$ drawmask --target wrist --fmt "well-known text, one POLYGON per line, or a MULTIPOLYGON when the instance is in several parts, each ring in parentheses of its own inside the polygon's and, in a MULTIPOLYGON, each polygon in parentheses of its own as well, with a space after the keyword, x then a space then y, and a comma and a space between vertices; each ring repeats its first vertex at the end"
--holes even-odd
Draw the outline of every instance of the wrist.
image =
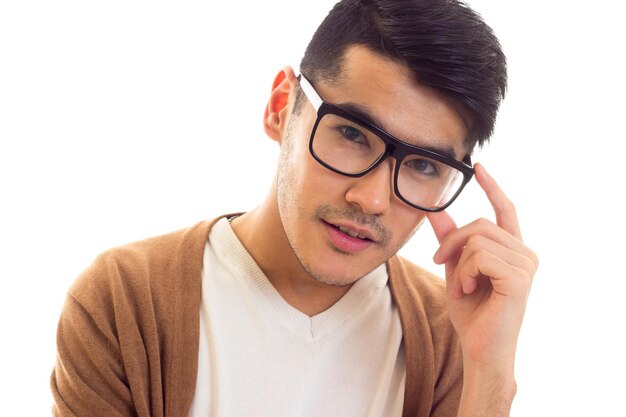
POLYGON ((463 389, 459 409, 458 417, 501 417, 509 415, 513 400, 517 391, 517 386, 512 367, 490 366, 471 364, 464 364, 463 389))

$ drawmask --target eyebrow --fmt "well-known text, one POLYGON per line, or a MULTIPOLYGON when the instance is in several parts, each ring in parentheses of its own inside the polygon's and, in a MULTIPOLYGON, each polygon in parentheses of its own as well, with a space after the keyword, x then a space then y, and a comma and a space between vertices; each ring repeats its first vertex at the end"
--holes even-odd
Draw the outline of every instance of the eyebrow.
POLYGON ((456 151, 451 145, 443 145, 439 146, 433 145, 416 145, 406 141, 401 140, 390 134, 383 128, 384 123, 369 112, 361 105, 351 102, 335 104, 336 106, 366 122, 382 130, 389 136, 403 143, 433 152, 447 157, 452 159, 456 159, 456 151))

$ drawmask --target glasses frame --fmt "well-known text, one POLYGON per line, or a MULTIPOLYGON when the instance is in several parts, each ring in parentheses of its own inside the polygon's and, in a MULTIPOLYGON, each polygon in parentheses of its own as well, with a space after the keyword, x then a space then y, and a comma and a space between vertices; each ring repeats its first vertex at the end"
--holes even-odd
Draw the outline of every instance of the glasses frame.
POLYGON ((297 77, 305 95, 316 111, 317 117, 309 138, 309 152, 318 163, 335 173, 349 177, 356 178, 362 177, 375 169, 388 157, 393 157, 396 161, 393 181, 395 195, 406 204, 419 210, 430 212, 438 212, 447 209, 456 199, 472 178, 475 172, 469 154, 461 161, 449 157, 402 141, 389 134, 380 128, 346 111, 337 105, 324 101, 306 78, 302 74, 297 77), (328 114, 337 115, 363 126, 381 138, 385 144, 385 152, 367 168, 357 173, 347 173, 339 170, 327 164, 316 155, 313 148, 313 141, 318 126, 322 118, 328 114), (412 203, 404 198, 398 189, 398 176, 401 163, 408 155, 418 155, 431 158, 454 168, 463 173, 463 180, 460 187, 444 206, 437 207, 423 207, 412 203))

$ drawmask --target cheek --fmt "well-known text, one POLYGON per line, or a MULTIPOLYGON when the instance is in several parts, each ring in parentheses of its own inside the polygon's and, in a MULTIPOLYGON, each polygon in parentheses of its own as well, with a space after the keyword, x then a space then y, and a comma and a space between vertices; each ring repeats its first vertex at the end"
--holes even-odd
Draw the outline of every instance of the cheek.
POLYGON ((311 157, 310 160, 309 168, 311 182, 322 196, 335 196, 344 194, 347 187, 348 178, 330 171, 318 163, 311 157))
POLYGON ((297 138, 285 148, 281 149, 281 153, 277 172, 278 184, 279 203, 284 214, 289 213, 293 209, 297 209, 299 216, 306 216, 310 212, 314 211, 318 205, 332 203, 328 200, 337 194, 340 189, 341 177, 328 170, 315 161, 308 151, 308 143, 302 138, 297 138))
POLYGON ((331 171, 319 164, 310 154, 306 147, 299 160, 299 165, 296 161, 296 168, 298 180, 299 193, 311 200, 324 201, 324 204, 331 204, 340 205, 345 204, 345 200, 337 200, 344 196, 349 186, 350 178, 342 176, 331 171))
POLYGON ((426 214, 409 207, 400 201, 396 202, 405 207, 395 207, 398 209, 390 217, 396 219, 393 226, 394 236, 397 239, 396 244, 400 247, 404 245, 414 234, 419 229, 426 219, 426 214))

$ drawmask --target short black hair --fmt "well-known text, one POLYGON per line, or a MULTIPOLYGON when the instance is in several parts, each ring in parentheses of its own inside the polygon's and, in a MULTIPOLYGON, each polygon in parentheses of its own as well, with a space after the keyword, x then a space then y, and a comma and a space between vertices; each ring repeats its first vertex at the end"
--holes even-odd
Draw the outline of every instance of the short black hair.
POLYGON ((443 94, 460 115, 468 130, 468 137, 464 140, 469 151, 478 143, 480 147, 492 135, 499 106, 505 95, 507 84, 506 58, 499 42, 492 30, 477 13, 462 2, 455 0, 342 0, 334 6, 312 37, 300 65, 301 73, 312 82, 336 82, 340 76, 346 49, 353 45, 362 45, 384 58, 399 62, 410 69, 418 83, 433 88, 443 94))

